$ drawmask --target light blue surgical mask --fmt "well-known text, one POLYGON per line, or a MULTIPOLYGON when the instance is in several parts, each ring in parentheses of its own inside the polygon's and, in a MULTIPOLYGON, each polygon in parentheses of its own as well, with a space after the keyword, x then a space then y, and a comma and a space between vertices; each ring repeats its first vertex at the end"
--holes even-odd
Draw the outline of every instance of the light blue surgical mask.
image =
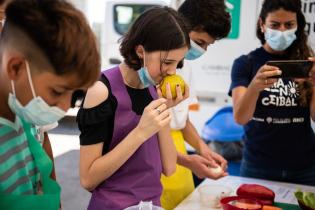
POLYGON ((29 82, 33 96, 33 98, 26 106, 22 106, 18 99, 17 100, 14 83, 11 79, 11 83, 13 94, 9 93, 8 104, 11 110, 18 116, 24 120, 34 125, 38 126, 42 126, 55 123, 65 116, 66 112, 55 106, 53 107, 49 106, 40 96, 36 96, 31 77, 29 65, 26 60, 26 66, 27 74, 29 82))
POLYGON ((190 60, 194 60, 198 58, 203 55, 203 54, 207 51, 201 47, 192 40, 190 40, 190 43, 191 47, 187 53, 186 52, 185 59, 190 60))
POLYGON ((154 81, 152 77, 151 77, 149 72, 146 66, 145 61, 145 55, 144 53, 143 63, 143 67, 142 67, 137 71, 139 78, 141 82, 144 87, 145 88, 146 88, 152 85, 154 86, 158 84, 158 83, 154 81))
POLYGON ((141 67, 137 72, 140 80, 144 87, 145 88, 146 88, 152 85, 154 86, 158 84, 153 80, 148 71, 147 67, 141 67))
POLYGON ((296 36, 295 31, 296 33, 297 28, 289 30, 283 31, 283 32, 281 31, 268 28, 267 28, 265 33, 264 33, 266 41, 271 48, 276 51, 283 51, 287 49, 293 42, 295 39, 296 41, 296 36))

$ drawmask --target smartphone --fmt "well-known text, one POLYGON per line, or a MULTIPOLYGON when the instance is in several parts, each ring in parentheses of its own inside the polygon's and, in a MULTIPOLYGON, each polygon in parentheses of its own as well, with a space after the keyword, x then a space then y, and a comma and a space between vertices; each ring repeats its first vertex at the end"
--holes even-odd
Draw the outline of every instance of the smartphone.
POLYGON ((279 68, 282 72, 282 74, 277 76, 273 76, 272 78, 305 78, 309 77, 310 70, 311 70, 313 66, 313 62, 312 62, 308 60, 281 60, 279 61, 269 61, 265 64, 272 66, 275 66, 279 68))

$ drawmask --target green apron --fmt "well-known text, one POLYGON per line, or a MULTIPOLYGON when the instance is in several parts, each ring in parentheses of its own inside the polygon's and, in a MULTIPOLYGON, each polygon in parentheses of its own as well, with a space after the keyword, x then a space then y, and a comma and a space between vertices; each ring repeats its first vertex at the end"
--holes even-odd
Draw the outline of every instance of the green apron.
POLYGON ((31 125, 23 121, 23 127, 25 131, 27 138, 29 147, 34 159, 36 165, 39 171, 41 178, 42 189, 43 193, 35 195, 20 195, 0 194, 0 209, 11 210, 23 210, 27 209, 32 210, 58 210, 60 206, 60 194, 61 190, 59 185, 53 180, 50 177, 52 170, 53 165, 52 162, 48 156, 34 136, 31 131, 31 125))

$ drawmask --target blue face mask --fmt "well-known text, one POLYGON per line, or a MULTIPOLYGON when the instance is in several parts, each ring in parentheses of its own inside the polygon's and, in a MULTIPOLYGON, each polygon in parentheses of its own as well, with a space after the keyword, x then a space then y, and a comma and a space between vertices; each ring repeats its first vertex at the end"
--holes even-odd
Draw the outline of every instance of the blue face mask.
POLYGON ((147 69, 147 67, 141 67, 137 72, 140 80, 144 87, 145 88, 146 88, 152 85, 154 86, 158 84, 152 79, 152 78, 149 73, 147 69))
POLYGON ((137 71, 138 75, 139 78, 144 88, 146 88, 152 85, 154 86, 158 84, 158 83, 154 81, 152 77, 150 75, 148 70, 146 66, 145 53, 144 54, 143 63, 143 67, 142 67, 137 71))
POLYGON ((265 39, 268 44, 273 50, 278 51, 283 51, 287 49, 293 42, 295 39, 296 41, 296 36, 295 31, 296 33, 297 28, 289 30, 283 31, 283 32, 281 31, 268 28, 267 27, 265 34, 265 39))
POLYGON ((192 40, 190 40, 191 47, 187 53, 186 52, 185 59, 190 60, 194 60, 198 58, 203 55, 206 51, 192 40))
POLYGON ((32 124, 37 126, 41 126, 50 124, 55 123, 59 120, 65 116, 66 112, 55 106, 56 107, 50 107, 40 96, 36 96, 31 77, 29 65, 27 61, 26 62, 26 68, 29 82, 33 96, 33 98, 27 105, 23 107, 16 97, 14 83, 12 80, 11 82, 13 93, 12 95, 10 92, 8 100, 8 104, 11 110, 18 116, 24 120, 32 124))

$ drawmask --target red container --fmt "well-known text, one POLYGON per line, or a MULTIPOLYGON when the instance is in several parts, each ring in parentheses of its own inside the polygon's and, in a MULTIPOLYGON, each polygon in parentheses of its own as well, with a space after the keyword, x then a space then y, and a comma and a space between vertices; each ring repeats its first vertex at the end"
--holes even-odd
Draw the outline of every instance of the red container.
POLYGON ((226 210, 262 210, 263 204, 259 201, 255 199, 243 196, 232 196, 228 197, 222 198, 220 202, 223 209, 226 210), (246 205, 246 206, 244 205, 245 203, 246 205))

